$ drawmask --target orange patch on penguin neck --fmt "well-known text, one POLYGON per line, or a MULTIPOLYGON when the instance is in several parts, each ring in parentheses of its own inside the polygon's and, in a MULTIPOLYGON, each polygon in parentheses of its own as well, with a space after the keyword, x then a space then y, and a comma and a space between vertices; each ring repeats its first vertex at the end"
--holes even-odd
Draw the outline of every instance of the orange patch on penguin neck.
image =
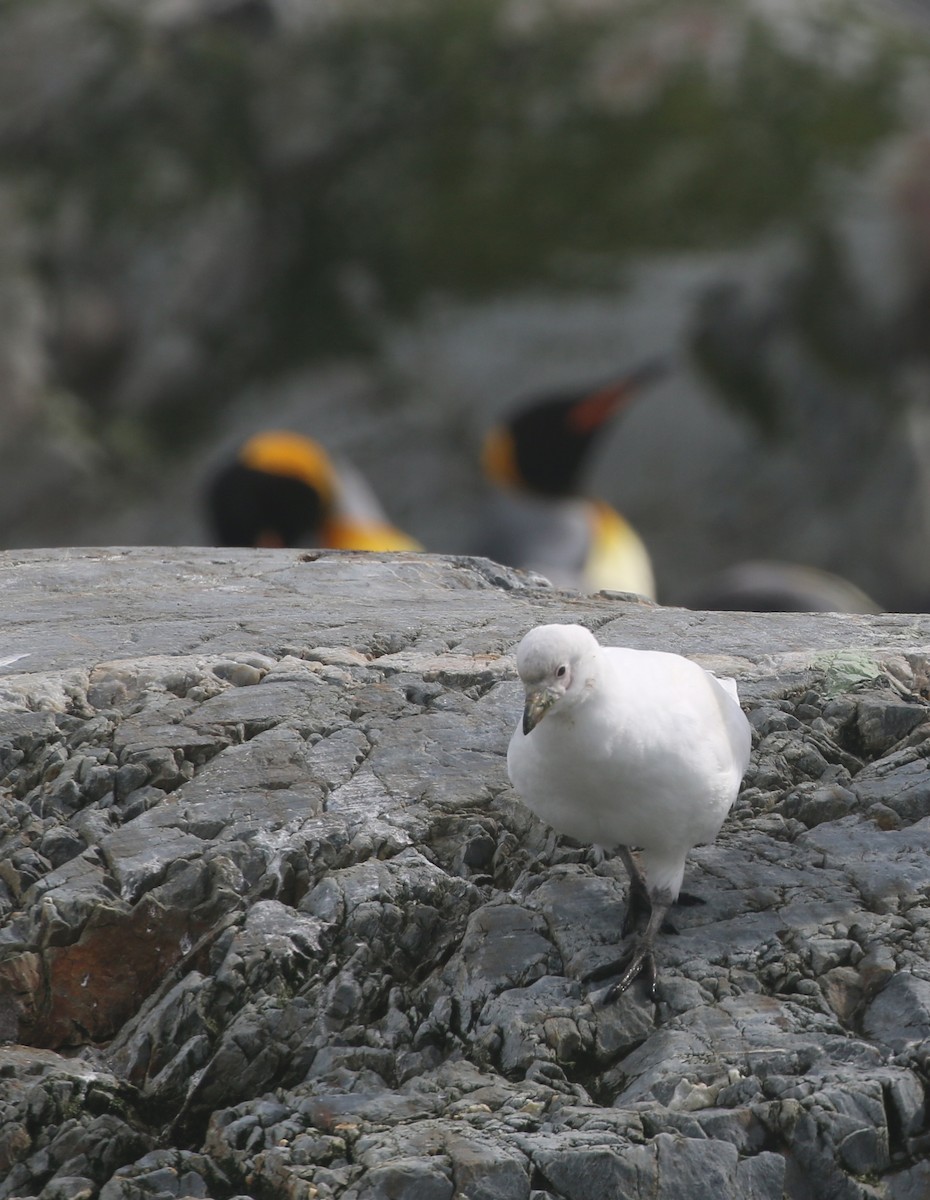
POLYGON ((299 480, 314 489, 326 505, 331 502, 335 491, 334 470, 327 454, 317 442, 297 434, 284 431, 275 431, 256 435, 244 444, 238 455, 239 461, 248 468, 270 474, 299 480))
POLYGON ((490 430, 485 439, 482 451, 482 467, 487 478, 500 486, 522 486, 524 481, 517 464, 515 445, 513 436, 505 426, 496 426, 490 430))

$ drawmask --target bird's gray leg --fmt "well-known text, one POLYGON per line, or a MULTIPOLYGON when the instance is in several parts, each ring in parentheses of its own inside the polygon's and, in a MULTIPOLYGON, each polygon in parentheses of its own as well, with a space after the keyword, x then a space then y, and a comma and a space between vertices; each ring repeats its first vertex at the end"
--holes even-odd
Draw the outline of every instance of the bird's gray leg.
POLYGON ((630 879, 630 888, 627 908, 621 929, 621 935, 626 936, 634 931, 644 920, 648 920, 651 913, 651 902, 645 877, 636 858, 628 847, 619 846, 618 853, 628 872, 630 879))
MULTIPOLYGON (((628 871, 631 883, 627 909, 621 929, 621 936, 625 937, 636 930, 639 926, 649 918, 652 910, 652 903, 646 879, 637 859, 627 847, 619 847, 618 852, 628 871)), ((666 918, 662 924, 661 931, 674 935, 679 932, 674 924, 666 918)), ((696 897, 685 894, 687 898, 684 902, 704 903, 696 897)))
POLYGON ((673 901, 671 892, 664 890, 651 894, 651 913, 646 926, 642 933, 636 936, 630 949, 623 974, 619 980, 611 986, 604 998, 604 1002, 608 1003, 618 998, 641 973, 645 975, 651 999, 655 1001, 657 997, 657 977, 654 956, 654 944, 656 936, 663 925, 667 912, 673 901))
POLYGON ((633 941, 618 958, 602 964, 583 976, 582 981, 587 983, 605 979, 619 971, 623 972, 620 980, 611 987, 605 997, 605 1003, 616 999, 640 973, 646 973, 651 999, 656 1000, 656 971, 653 952, 654 939, 660 931, 675 934, 677 930, 666 917, 674 901, 670 891, 650 892, 642 868, 629 848, 620 846, 618 852, 630 875, 630 889, 627 908, 620 936, 634 935, 633 941), (646 919, 641 933, 635 933, 646 919))

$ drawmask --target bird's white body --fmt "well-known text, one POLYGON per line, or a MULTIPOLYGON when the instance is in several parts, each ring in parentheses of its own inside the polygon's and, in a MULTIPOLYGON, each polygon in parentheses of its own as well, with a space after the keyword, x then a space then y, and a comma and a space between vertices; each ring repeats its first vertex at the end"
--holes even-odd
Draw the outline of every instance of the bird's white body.
POLYGON ((513 786, 530 809, 557 830, 586 843, 637 848, 650 891, 668 891, 674 900, 680 889, 687 852, 695 845, 713 841, 734 801, 749 760, 750 730, 732 680, 721 681, 690 660, 671 653, 600 647, 589 631, 578 626, 541 626, 527 634, 518 651, 517 664, 529 692, 551 678, 559 681, 546 689, 545 715, 528 734, 519 723, 508 746, 508 769, 513 786), (554 675, 564 664, 567 676, 554 675))

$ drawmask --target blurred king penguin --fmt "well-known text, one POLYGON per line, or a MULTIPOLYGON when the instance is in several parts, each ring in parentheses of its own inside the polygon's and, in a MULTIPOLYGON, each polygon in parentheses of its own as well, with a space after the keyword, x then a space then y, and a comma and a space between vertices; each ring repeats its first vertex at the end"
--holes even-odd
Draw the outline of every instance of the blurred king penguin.
POLYGON ((347 464, 336 464, 316 441, 292 432, 272 431, 258 434, 242 445, 235 460, 219 470, 208 486, 206 500, 209 521, 216 544, 224 546, 275 547, 315 546, 354 550, 420 550, 422 546, 391 525, 373 492, 360 474, 347 464))
POLYGON ((732 565, 714 574, 683 602, 689 609, 715 611, 882 613, 883 609, 859 587, 843 577, 816 567, 796 563, 766 560, 753 560, 732 565))
POLYGON ((503 564, 539 572, 558 586, 594 591, 605 589, 632 592, 655 598, 653 570, 645 545, 630 524, 606 502, 584 498, 580 479, 591 452, 614 417, 624 410, 640 388, 665 372, 665 365, 653 360, 620 378, 594 389, 540 398, 521 407, 486 436, 482 459, 485 475, 496 488, 482 532, 480 552, 503 564))

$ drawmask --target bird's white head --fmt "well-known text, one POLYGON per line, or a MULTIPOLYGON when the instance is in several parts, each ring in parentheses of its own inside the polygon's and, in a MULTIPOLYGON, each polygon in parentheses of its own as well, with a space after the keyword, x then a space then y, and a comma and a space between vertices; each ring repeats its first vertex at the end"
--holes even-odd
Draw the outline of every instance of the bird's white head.
POLYGON ((572 704, 585 695, 598 674, 600 647, 590 630, 578 625, 549 624, 535 627, 526 634, 517 649, 516 658, 517 669, 526 690, 526 700, 523 718, 523 732, 528 735, 546 714, 555 708, 562 708, 572 704))

